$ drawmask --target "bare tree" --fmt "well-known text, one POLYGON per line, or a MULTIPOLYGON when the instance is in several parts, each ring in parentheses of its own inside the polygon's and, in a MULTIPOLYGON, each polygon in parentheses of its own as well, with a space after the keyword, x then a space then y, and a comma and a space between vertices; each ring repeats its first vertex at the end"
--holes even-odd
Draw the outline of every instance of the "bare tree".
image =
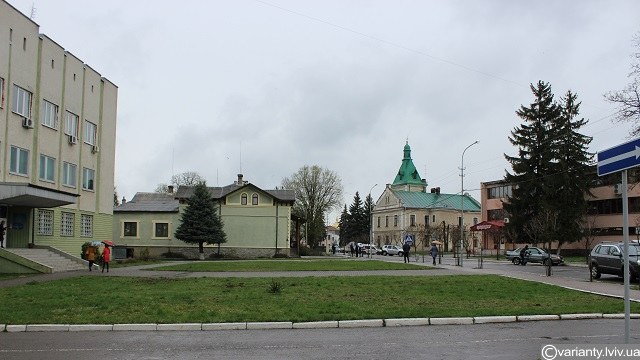
POLYGON ((343 202, 343 188, 340 177, 334 172, 316 165, 311 166, 305 165, 290 177, 282 180, 282 185, 284 189, 289 189, 294 190, 295 195, 294 214, 302 218, 306 219, 305 224, 308 245, 313 248, 323 239, 324 231, 324 214, 335 209, 339 209, 343 202))
POLYGON ((583 237, 585 246, 586 254, 586 258, 585 260, 588 265, 589 263, 589 257, 591 249, 594 243, 595 239, 599 232, 595 225, 598 217, 594 215, 590 217, 586 216, 583 226, 583 237))
POLYGON ((205 178, 196 172, 189 171, 174 175, 173 175, 169 184, 162 183, 157 186, 155 190, 156 193, 169 193, 169 185, 174 186, 174 190, 176 190, 181 186, 193 186, 197 185, 206 181, 205 178))
POLYGON ((617 113, 614 121, 619 122, 629 122, 633 123, 633 127, 630 136, 633 137, 640 135, 640 32, 633 39, 634 44, 639 50, 632 55, 633 58, 631 66, 631 71, 628 75, 631 81, 623 90, 616 91, 612 91, 604 95, 606 100, 618 105, 619 109, 617 113))

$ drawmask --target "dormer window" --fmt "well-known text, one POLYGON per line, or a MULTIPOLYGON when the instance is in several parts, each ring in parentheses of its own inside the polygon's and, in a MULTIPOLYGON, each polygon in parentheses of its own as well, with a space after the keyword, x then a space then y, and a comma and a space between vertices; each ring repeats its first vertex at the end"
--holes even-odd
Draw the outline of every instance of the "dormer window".
POLYGON ((241 205, 247 205, 248 201, 248 197, 246 193, 243 193, 241 196, 241 205))
POLYGON ((252 205, 258 205, 258 194, 255 194, 255 192, 252 196, 252 205))

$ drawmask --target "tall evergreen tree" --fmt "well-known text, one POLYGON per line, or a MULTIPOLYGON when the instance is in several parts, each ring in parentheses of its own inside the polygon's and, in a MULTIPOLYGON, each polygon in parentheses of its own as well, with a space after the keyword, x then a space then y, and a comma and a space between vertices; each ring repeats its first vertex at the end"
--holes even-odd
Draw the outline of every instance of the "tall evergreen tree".
POLYGON ((348 213, 346 204, 345 204, 342 212, 340 217, 339 224, 340 230, 339 228, 340 244, 343 246, 350 242, 349 235, 349 215, 348 213))
POLYGON ((364 207, 358 191, 354 196, 353 202, 349 208, 349 231, 348 236, 355 241, 360 242, 367 242, 364 240, 368 238, 368 221, 366 217, 364 207))
MULTIPOLYGON (((367 226, 367 238, 368 240, 371 235, 372 225, 372 211, 375 204, 374 205, 371 195, 369 193, 365 199, 364 206, 363 205, 364 211, 365 219, 367 226)), ((370 239, 372 244, 374 239, 370 239)))
POLYGON ((555 163, 554 175, 551 179, 553 182, 548 195, 550 209, 558 215, 558 226, 553 240, 557 240, 560 246, 566 242, 574 242, 582 239, 582 220, 588 211, 588 202, 584 194, 589 192, 594 176, 590 168, 593 161, 593 154, 588 152, 588 146, 593 139, 578 132, 588 122, 583 118, 578 118, 580 104, 577 100, 577 95, 568 91, 559 103, 560 113, 551 127, 555 135, 551 143, 551 149, 554 153, 555 163))
POLYGON ((213 244, 218 244, 218 253, 220 248, 220 244, 226 242, 226 235, 223 229, 222 222, 216 210, 216 204, 208 190, 205 182, 201 182, 194 187, 194 193, 187 201, 187 206, 185 210, 181 215, 181 222, 175 233, 176 238, 185 242, 199 245, 200 258, 203 259, 204 255, 203 246, 204 243, 213 244))
POLYGON ((530 87, 534 97, 534 101, 529 107, 521 106, 516 113, 523 121, 520 126, 511 131, 510 142, 518 148, 518 156, 505 155, 506 160, 511 164, 513 172, 507 172, 505 178, 506 182, 513 185, 512 195, 504 205, 504 209, 509 215, 510 219, 506 233, 516 238, 511 241, 526 242, 532 242, 532 238, 525 230, 529 220, 538 217, 543 208, 542 204, 548 191, 548 176, 555 170, 552 165, 553 153, 550 149, 550 142, 553 135, 549 130, 560 114, 560 109, 554 101, 550 84, 539 81, 534 87, 533 83, 530 87))

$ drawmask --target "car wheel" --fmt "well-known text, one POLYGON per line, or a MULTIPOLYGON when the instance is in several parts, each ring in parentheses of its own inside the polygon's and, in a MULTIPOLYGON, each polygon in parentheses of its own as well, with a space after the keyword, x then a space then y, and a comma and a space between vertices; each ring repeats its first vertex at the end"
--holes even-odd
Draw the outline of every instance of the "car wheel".
POLYGON ((398 252, 398 256, 403 256, 403 252, 399 251, 401 252, 398 252))
POLYGON ((591 276, 595 279, 599 279, 601 276, 601 274, 597 265, 593 264, 591 268, 591 276))
POLYGON ((519 265, 520 263, 520 258, 516 257, 514 259, 513 257, 512 263, 515 265, 519 265))
POLYGON ((388 253, 385 251, 383 251, 382 255, 384 256, 388 256, 388 253))

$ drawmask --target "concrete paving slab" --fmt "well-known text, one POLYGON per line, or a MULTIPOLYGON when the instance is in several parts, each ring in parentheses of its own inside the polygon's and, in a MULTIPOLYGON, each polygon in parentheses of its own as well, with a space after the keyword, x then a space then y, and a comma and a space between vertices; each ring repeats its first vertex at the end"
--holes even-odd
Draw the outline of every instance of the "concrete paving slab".
POLYGON ((202 330, 206 331, 213 330, 246 330, 248 325, 244 322, 237 322, 235 323, 203 323, 202 326, 202 330))
POLYGON ((389 327, 410 326, 422 326, 429 325, 429 318, 398 318, 394 319, 384 319, 385 326, 389 327))
POLYGON ((383 327, 385 322, 381 319, 371 319, 369 320, 343 320, 338 322, 339 328, 352 328, 373 327, 383 327))
POLYGON ((329 328, 338 328, 338 321, 320 321, 316 322, 305 322, 293 323, 293 329, 308 329, 329 328))
POLYGON ((247 322, 247 327, 245 327, 249 330, 264 329, 292 329, 293 327, 293 323, 291 322, 247 322))
POLYGON ((70 325, 69 327, 69 331, 71 332, 88 331, 112 331, 113 329, 113 325, 109 324, 80 324, 76 325, 70 325))
POLYGON ((157 324, 157 330, 160 331, 201 331, 202 329, 202 324, 200 323, 180 323, 176 324, 157 324))

